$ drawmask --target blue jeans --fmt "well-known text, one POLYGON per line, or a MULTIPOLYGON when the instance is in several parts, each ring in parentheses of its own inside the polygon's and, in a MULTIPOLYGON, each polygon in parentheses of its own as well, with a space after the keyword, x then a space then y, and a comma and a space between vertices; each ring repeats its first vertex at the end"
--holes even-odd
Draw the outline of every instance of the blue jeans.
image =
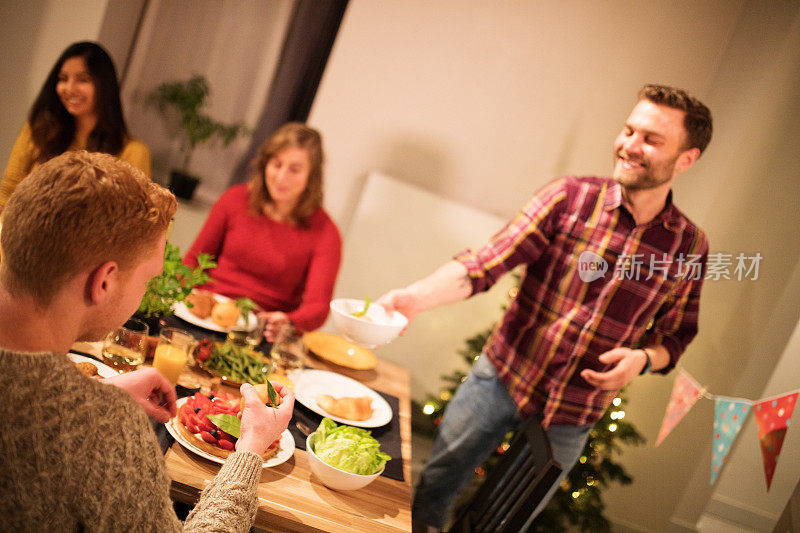
MULTIPOLYGON (((507 432, 515 427, 521 420, 515 404, 497 375, 487 356, 483 355, 477 361, 464 382, 460 385, 445 412, 430 456, 421 475, 414 497, 412 512, 414 521, 422 522, 442 530, 447 521, 455 498, 472 477, 474 469, 485 461, 494 449, 498 447, 507 432)), ((546 430, 554 457, 563 467, 563 473, 554 483, 544 500, 533 512, 531 518, 539 513, 580 456, 592 425, 576 426, 552 425, 546 430)))

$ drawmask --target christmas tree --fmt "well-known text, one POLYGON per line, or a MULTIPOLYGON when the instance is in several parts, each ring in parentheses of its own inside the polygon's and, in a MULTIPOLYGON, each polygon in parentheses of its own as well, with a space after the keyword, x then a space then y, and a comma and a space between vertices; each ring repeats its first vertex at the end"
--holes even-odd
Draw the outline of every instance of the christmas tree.
MULTIPOLYGON (((615 458, 622 452, 623 445, 639 445, 645 440, 626 419, 624 388, 613 401, 612 405, 591 432, 581 457, 559 488, 550 502, 534 521, 533 531, 552 532, 565 532, 570 527, 577 527, 584 531, 610 531, 610 522, 603 516, 604 504, 602 498, 602 490, 614 482, 629 484, 632 480, 615 458)), ((424 403, 416 406, 413 422, 416 431, 433 435, 455 390, 465 380, 467 371, 456 370, 451 374, 442 376, 444 386, 436 397, 429 394, 424 403)), ((465 340, 465 346, 458 352, 469 368, 479 357, 493 328, 489 328, 465 340)), ((499 456, 507 449, 513 433, 509 433, 493 455, 481 466, 477 468, 475 481, 459 501, 467 501, 499 456)))

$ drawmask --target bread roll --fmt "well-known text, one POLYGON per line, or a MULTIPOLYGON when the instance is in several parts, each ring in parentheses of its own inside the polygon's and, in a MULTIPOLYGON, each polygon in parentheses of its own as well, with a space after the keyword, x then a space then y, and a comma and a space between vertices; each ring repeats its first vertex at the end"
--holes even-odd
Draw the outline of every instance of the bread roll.
POLYGON ((220 302, 215 305, 212 310, 211 315, 213 322, 223 328, 228 328, 237 324, 240 313, 234 302, 229 301, 227 302, 220 302))
POLYGON ((208 291, 200 290, 196 290, 186 297, 186 302, 192 305, 191 306, 187 306, 191 313, 202 319, 208 318, 211 314, 212 309, 216 302, 213 294, 208 291))

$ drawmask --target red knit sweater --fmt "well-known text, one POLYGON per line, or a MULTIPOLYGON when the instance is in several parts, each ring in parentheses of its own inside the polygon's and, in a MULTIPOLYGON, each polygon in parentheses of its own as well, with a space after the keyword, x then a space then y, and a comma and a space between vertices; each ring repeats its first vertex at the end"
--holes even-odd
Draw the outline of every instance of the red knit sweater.
POLYGON ((338 229, 322 208, 318 209, 311 217, 309 227, 296 227, 275 221, 264 215, 248 214, 248 194, 246 184, 233 186, 224 193, 213 207, 202 229, 182 261, 189 266, 197 266, 196 255, 204 252, 215 256, 218 266, 209 272, 213 280, 205 287, 214 292, 231 297, 249 297, 267 311, 282 311, 287 313, 295 327, 303 331, 314 330, 322 325, 327 316, 341 257, 341 239, 338 229))

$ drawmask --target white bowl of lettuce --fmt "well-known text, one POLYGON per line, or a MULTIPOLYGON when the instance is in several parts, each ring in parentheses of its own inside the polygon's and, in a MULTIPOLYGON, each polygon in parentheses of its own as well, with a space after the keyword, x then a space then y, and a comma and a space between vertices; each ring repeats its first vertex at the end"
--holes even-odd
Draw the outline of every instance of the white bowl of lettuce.
POLYGON ((338 330, 350 341, 369 349, 388 343, 398 336, 408 324, 407 317, 396 311, 389 313, 381 305, 370 302, 368 298, 364 300, 344 298, 332 300, 330 306, 334 322, 338 330))
POLYGON ((384 471, 385 463, 392 457, 380 451, 378 442, 368 430, 345 425, 338 425, 331 419, 323 418, 318 429, 307 437, 306 446, 307 454, 311 470, 325 486, 337 490, 355 490, 365 487, 384 471))

